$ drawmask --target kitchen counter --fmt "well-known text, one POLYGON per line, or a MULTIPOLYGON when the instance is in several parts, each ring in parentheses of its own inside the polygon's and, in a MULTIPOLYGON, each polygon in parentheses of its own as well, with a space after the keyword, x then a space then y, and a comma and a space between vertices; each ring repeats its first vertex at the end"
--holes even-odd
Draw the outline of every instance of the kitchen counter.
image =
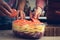
MULTIPOLYGON (((18 38, 14 36, 12 30, 0 30, 0 40, 29 40, 29 39, 22 39, 22 38, 18 38)), ((60 37, 59 36, 45 36, 40 39, 39 40, 60 40, 60 37)), ((32 40, 34 40, 33 38, 32 40)), ((38 40, 38 39, 35 39, 38 40)), ((31 39, 30 39, 31 40, 31 39)))

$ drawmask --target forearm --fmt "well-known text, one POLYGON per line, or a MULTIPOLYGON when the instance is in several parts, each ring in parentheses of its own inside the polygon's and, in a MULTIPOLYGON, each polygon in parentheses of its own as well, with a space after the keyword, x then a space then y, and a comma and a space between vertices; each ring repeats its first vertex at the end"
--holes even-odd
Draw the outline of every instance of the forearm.
POLYGON ((24 5, 25 7, 26 0, 18 0, 18 10, 24 10, 24 5))
POLYGON ((1 3, 3 0, 0 0, 1 3))
POLYGON ((45 0, 36 0, 36 7, 39 7, 43 9, 45 5, 45 0))
POLYGON ((34 16, 34 18, 37 18, 41 15, 45 5, 45 0, 36 0, 36 8, 34 16))

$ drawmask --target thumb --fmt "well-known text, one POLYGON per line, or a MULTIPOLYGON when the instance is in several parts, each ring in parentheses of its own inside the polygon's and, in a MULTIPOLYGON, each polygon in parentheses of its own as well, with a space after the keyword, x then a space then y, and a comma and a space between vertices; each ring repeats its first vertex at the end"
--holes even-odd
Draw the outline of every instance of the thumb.
POLYGON ((20 12, 15 9, 12 9, 12 13, 11 13, 10 17, 16 17, 18 14, 20 12))

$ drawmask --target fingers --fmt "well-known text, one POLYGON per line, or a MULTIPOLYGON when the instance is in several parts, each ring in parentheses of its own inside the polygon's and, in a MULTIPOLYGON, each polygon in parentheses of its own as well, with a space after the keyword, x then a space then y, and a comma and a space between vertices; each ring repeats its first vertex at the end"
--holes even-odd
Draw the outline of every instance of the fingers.
POLYGON ((16 18, 17 20, 20 19, 19 14, 19 10, 17 10, 17 14, 16 18))
POLYGON ((18 9, 18 11, 14 9, 12 9, 12 12, 10 16, 11 18, 16 17, 17 19, 19 11, 18 9))
POLYGON ((5 2, 1 2, 0 5, 2 6, 10 12, 12 12, 12 10, 10 6, 5 2))
POLYGON ((11 15, 9 11, 4 8, 4 7, 0 5, 0 10, 4 13, 9 16, 11 15))
POLYGON ((34 17, 36 19, 37 19, 37 15, 39 14, 35 14, 34 17))
POLYGON ((22 12, 22 18, 25 19, 25 14, 26 13, 22 12))
POLYGON ((20 15, 21 19, 23 19, 23 15, 22 11, 20 11, 20 15))
POLYGON ((39 18, 41 15, 42 14, 38 14, 37 16, 38 20, 39 18))
POLYGON ((25 14, 23 10, 22 12, 23 18, 25 18, 25 14))
POLYGON ((37 19, 37 18, 38 13, 36 9, 34 12, 34 18, 37 19))
POLYGON ((4 14, 0 9, 0 16, 6 16, 6 14, 4 14))
POLYGON ((20 9, 19 14, 20 18, 23 19, 25 18, 25 13, 21 10, 20 9))
POLYGON ((34 17, 34 18, 39 19, 37 18, 41 15, 42 11, 42 10, 39 6, 36 10, 35 8, 34 14, 35 12, 34 17))
POLYGON ((32 12, 30 10, 30 17, 32 20, 32 12))

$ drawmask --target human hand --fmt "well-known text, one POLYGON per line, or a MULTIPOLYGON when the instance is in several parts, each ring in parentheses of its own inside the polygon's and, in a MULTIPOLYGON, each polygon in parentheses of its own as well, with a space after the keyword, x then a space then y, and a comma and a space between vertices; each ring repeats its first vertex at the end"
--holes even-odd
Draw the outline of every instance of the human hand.
POLYGON ((38 8, 33 11, 35 12, 30 12, 30 18, 33 19, 31 18, 38 19, 39 18, 42 12, 42 10, 39 6, 38 8))
POLYGON ((7 3, 2 0, 0 0, 0 11, 1 13, 0 14, 6 15, 10 15, 11 12, 12 14, 12 9, 11 8, 7 3))
POLYGON ((11 8, 7 3, 2 0, 0 0, 0 16, 5 16, 14 17, 18 14, 18 10, 17 12, 16 10, 11 8))
POLYGON ((36 10, 35 8, 34 14, 34 18, 38 18, 40 15, 41 17, 42 9, 39 7, 38 6, 36 10))
POLYGON ((23 10, 19 10, 18 12, 19 12, 17 16, 17 19, 25 19, 25 14, 23 10))

